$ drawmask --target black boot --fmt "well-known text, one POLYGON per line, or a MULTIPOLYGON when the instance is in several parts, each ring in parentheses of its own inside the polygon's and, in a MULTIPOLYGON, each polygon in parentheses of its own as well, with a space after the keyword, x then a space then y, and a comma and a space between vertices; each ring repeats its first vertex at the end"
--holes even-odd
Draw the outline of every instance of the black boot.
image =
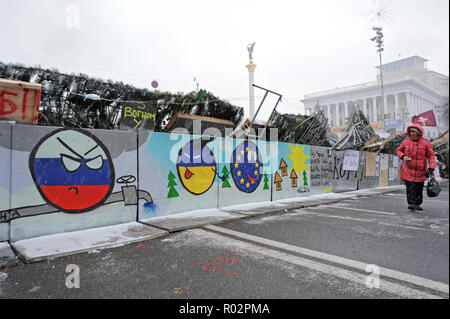
POLYGON ((415 205, 414 209, 419 211, 423 211, 423 208, 419 205, 415 205))
POLYGON ((413 205, 409 205, 408 208, 410 210, 415 210, 415 206, 413 205))

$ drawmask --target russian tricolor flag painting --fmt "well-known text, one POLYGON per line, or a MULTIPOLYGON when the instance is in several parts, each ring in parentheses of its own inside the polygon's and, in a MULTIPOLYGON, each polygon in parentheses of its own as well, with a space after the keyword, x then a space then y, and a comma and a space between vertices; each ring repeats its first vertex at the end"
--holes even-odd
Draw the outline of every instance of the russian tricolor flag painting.
POLYGON ((37 188, 45 200, 53 206, 63 211, 71 213, 85 212, 94 209, 103 203, 111 192, 114 185, 114 170, 111 158, 106 148, 98 138, 84 130, 61 129, 53 132, 42 139, 34 148, 29 159, 30 170, 37 188))

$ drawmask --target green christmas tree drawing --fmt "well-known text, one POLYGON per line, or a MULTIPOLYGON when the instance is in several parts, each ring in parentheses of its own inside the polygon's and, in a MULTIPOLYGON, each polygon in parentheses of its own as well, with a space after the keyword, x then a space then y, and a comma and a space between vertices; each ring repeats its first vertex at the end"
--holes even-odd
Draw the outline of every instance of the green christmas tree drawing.
POLYGON ((303 186, 308 186, 308 182, 307 173, 304 169, 303 174, 303 179, 304 183, 303 186))
POLYGON ((264 175, 264 185, 263 189, 266 190, 270 189, 269 188, 269 185, 268 184, 269 180, 266 172, 264 175))
POLYGON ((177 186, 176 180, 175 182, 176 176, 171 172, 173 171, 169 171, 168 180, 168 187, 170 188, 168 193, 167 198, 171 198, 178 197, 179 195, 179 194, 175 188, 176 184, 177 186))
POLYGON ((229 172, 226 166, 224 166, 221 172, 223 176, 223 179, 222 188, 231 188, 231 186, 228 180, 229 178, 229 172))

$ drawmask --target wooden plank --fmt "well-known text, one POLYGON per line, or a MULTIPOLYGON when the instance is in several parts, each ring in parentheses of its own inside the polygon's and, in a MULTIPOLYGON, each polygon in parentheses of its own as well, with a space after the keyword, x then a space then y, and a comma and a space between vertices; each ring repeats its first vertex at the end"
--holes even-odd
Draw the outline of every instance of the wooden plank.
POLYGON ((198 120, 207 122, 211 122, 224 125, 233 127, 235 126, 233 122, 232 121, 215 118, 202 116, 188 114, 177 112, 172 117, 168 124, 165 126, 164 131, 166 132, 170 130, 175 122, 179 119, 185 119, 198 120))
POLYGON ((346 134, 331 148, 334 149, 340 145, 343 141, 346 137, 347 139, 348 134, 348 133, 346 134))
POLYGON ((37 83, 25 82, 21 81, 17 81, 5 79, 0 78, 0 86, 7 88, 25 88, 32 89, 41 90, 42 87, 41 84, 37 83))
POLYGON ((441 143, 445 142, 449 140, 449 136, 448 135, 431 142, 431 146, 433 147, 441 143))
POLYGON ((392 133, 389 137, 382 141, 372 144, 369 145, 365 147, 367 149, 376 147, 380 147, 384 145, 396 137, 397 135, 396 133, 392 133))
POLYGON ((373 143, 379 139, 380 138, 379 135, 375 135, 375 136, 368 140, 363 146, 359 148, 359 150, 363 150, 365 148, 369 145, 373 143))

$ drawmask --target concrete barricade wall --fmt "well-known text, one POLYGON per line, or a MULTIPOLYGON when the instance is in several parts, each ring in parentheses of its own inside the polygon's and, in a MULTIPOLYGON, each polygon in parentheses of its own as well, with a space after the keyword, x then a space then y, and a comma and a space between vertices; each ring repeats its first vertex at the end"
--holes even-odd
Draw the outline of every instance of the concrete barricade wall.
POLYGON ((334 152, 330 152, 328 148, 316 146, 311 146, 310 159, 310 167, 311 171, 310 180, 310 189, 313 194, 333 192, 333 183, 334 161, 334 152))
POLYGON ((153 200, 152 204, 141 200, 139 208, 139 219, 142 220, 199 209, 216 208, 218 204, 218 194, 219 180, 216 176, 220 169, 215 152, 218 148, 219 140, 202 136, 153 132, 142 144, 139 150, 139 187, 150 193, 153 200))
POLYGON ((10 123, 4 122, 0 122, 0 161, 1 165, 0 176, 0 241, 4 241, 9 239, 9 222, 8 222, 10 214, 9 210, 10 206, 10 193, 11 181, 10 177, 11 171, 11 133, 12 127, 10 123))
POLYGON ((388 182, 389 186, 398 185, 402 184, 401 183, 400 174, 400 163, 401 163, 397 155, 389 154, 389 161, 388 182))
POLYGON ((354 171, 344 170, 344 155, 345 151, 333 151, 334 155, 333 182, 333 192, 339 192, 352 191, 357 190, 358 184, 358 170, 354 171))
POLYGON ((272 190, 273 194, 272 198, 275 200, 310 195, 311 191, 311 169, 310 165, 311 149, 310 145, 304 145, 285 143, 279 142, 277 146, 278 150, 278 156, 274 159, 272 164, 273 170, 272 190))
POLYGON ((378 156, 379 170, 379 180, 378 187, 385 187, 389 186, 389 154, 381 154, 381 153, 376 156, 378 156))
POLYGON ((255 202, 271 201, 271 191, 272 156, 276 156, 276 144, 265 141, 222 138, 220 144, 219 153, 222 159, 220 164, 218 173, 226 180, 220 180, 218 196, 218 207, 223 207, 255 202))
POLYGON ((41 236, 125 223, 197 210, 299 197, 317 193, 340 192, 399 184, 399 166, 392 155, 388 155, 360 152, 358 171, 343 170, 344 151, 329 152, 329 148, 313 146, 253 140, 233 139, 216 136, 180 134, 144 131, 120 131, 73 129, 4 123, 0 125, 0 160, 2 164, 0 175, 0 241, 8 240, 15 241, 41 236))
POLYGON ((379 179, 377 172, 377 155, 376 153, 360 151, 360 159, 358 173, 358 189, 365 189, 374 188, 378 187, 379 179))
POLYGON ((10 241, 15 241, 40 236, 99 227, 135 221, 137 217, 136 188, 137 164, 136 137, 134 132, 75 129, 65 129, 50 127, 23 125, 14 125, 12 130, 11 197, 10 210, 14 215, 10 222, 10 241))

